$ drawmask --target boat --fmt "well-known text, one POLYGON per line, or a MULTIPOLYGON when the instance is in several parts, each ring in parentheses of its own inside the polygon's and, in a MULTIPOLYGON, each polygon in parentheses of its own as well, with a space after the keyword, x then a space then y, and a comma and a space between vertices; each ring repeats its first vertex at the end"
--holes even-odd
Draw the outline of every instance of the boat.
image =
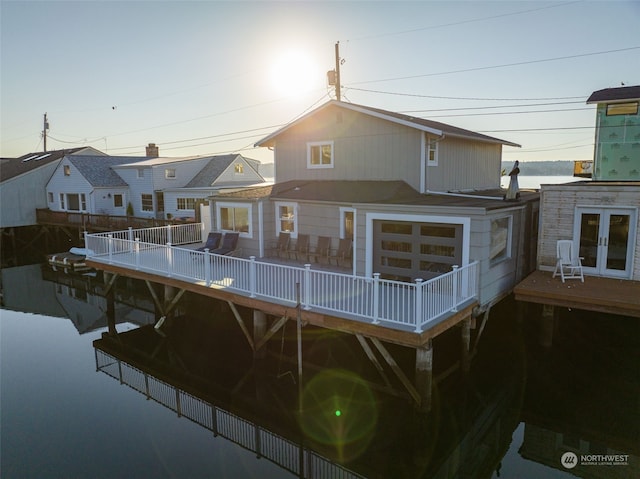
POLYGON ((62 268, 66 271, 82 272, 92 269, 86 265, 86 258, 90 251, 85 248, 72 247, 68 252, 56 253, 47 255, 47 261, 51 267, 55 270, 58 268, 62 268))

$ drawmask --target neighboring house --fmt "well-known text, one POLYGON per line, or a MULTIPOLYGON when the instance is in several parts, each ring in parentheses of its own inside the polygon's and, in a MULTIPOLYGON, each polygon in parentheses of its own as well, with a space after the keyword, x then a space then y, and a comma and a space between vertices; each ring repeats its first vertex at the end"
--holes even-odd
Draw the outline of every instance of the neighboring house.
POLYGON ((593 180, 640 180, 640 86, 629 86, 625 87, 610 88, 594 92, 587 100, 587 104, 597 104, 593 180))
POLYGON ((63 158, 56 168, 46 186, 47 206, 53 211, 82 212, 86 213, 119 216, 126 215, 127 204, 131 199, 129 193, 129 185, 114 171, 113 167, 125 163, 129 164, 145 160, 145 158, 137 157, 102 156, 68 156, 63 158))
POLYGON ((135 216, 163 218, 170 216, 180 218, 195 218, 195 205, 224 188, 234 188, 265 182, 257 171, 259 162, 236 154, 217 156, 178 158, 153 158, 129 164, 121 164, 114 167, 114 171, 129 185, 132 204, 135 216))
POLYGON ((96 157, 104 156, 104 153, 89 147, 81 147, 72 149, 32 153, 27 154, 18 158, 2 159, 0 166, 0 228, 19 227, 37 225, 36 208, 49 208, 46 191, 46 186, 63 157, 82 155, 96 157))
POLYGON ((224 194, 212 198, 212 221, 214 229, 241 232, 240 244, 245 255, 266 256, 280 232, 289 232, 294 243, 299 233, 311 235, 312 250, 319 236, 331 236, 334 251, 340 238, 350 238, 353 245, 353 274, 369 276, 380 272, 381 277, 405 281, 426 280, 476 260, 480 262, 481 306, 501 298, 535 266, 538 194, 523 192, 519 201, 503 201, 504 191, 500 189, 500 170, 503 145, 519 146, 513 143, 448 125, 373 108, 336 101, 331 101, 258 142, 257 146, 273 148, 275 152, 275 185, 224 194))
POLYGON ((594 172, 592 181, 581 181, 560 185, 541 185, 541 233, 539 237, 538 270, 553 271, 556 261, 556 245, 558 240, 571 239, 582 260, 584 274, 590 275, 626 279, 640 280, 640 242, 638 212, 640 208, 640 117, 639 112, 640 86, 632 86, 606 89, 594 92, 586 103, 596 103, 596 141, 594 153, 594 172))

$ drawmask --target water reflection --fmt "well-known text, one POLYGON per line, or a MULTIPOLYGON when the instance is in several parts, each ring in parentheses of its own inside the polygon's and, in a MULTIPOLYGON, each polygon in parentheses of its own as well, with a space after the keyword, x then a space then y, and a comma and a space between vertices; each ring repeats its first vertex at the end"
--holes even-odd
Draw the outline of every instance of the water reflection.
MULTIPOLYGON (((241 330, 226 306, 188 294, 181 301, 180 316, 166 322, 159 332, 153 328, 155 306, 144 284, 121 277, 114 287, 116 327, 108 330, 104 281, 98 276, 62 276, 38 265, 1 270, 5 308, 70 319, 81 336, 72 331, 79 346, 74 349, 70 339, 52 335, 61 322, 31 318, 23 324, 21 338, 8 347, 21 323, 2 321, 2 477, 223 477, 242 454, 242 470, 260 471, 250 477, 479 478, 623 478, 640 477, 640 322, 634 319, 564 311, 556 324, 551 348, 539 346, 540 327, 533 316, 520 325, 513 316, 513 304, 504 303, 492 311, 490 320, 472 356, 470 374, 464 375, 458 366, 460 347, 459 330, 435 339, 433 407, 429 413, 418 412, 392 374, 383 380, 353 337, 308 327, 303 328, 303 389, 299 397, 295 326, 290 325, 269 340, 267 357, 256 361, 241 330), (587 460, 611 454, 627 456, 627 465, 595 465, 587 460), (180 454, 158 456, 156 448, 161 443, 184 448, 180 454), (569 451, 577 455, 578 462, 572 470, 562 466, 561 456, 569 451), (106 455, 100 447, 87 447, 92 437, 101 439, 113 453, 106 455), (55 473, 44 473, 46 463, 56 464, 55 473), (39 427, 29 433, 31 422, 39 427), (94 337, 93 352, 87 347, 94 337)), ((413 353, 389 347, 408 375, 414 362, 413 353)))

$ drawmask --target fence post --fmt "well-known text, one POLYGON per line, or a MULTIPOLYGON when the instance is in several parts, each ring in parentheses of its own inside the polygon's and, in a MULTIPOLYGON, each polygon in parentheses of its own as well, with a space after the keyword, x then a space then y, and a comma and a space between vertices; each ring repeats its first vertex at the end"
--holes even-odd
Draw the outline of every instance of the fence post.
POLYGON ((172 239, 172 229, 171 225, 167 225, 167 243, 170 244, 173 242, 172 239))
POLYGON ((140 240, 139 238, 135 238, 135 266, 136 270, 140 270, 140 240))
POLYGON ((453 280, 453 305, 451 311, 455 312, 457 311, 458 293, 458 281, 459 275, 458 270, 459 266, 457 265, 453 265, 452 268, 453 272, 452 276, 453 280))
MULTIPOLYGON (((210 252, 209 248, 205 248, 203 257, 204 263, 204 270, 205 284, 208 288, 211 284, 211 263, 210 252)), ((194 254, 198 254, 196 253, 191 253, 194 254)))
POLYGON ((167 276, 171 278, 173 271, 173 250, 171 245, 171 241, 166 243, 167 255, 167 276))
POLYGON ((128 228, 128 239, 130 246, 130 252, 133 252, 134 244, 133 228, 130 225, 128 228))
POLYGON ((255 261, 256 257, 254 256, 250 256, 249 279, 250 298, 256 298, 256 287, 257 281, 256 283, 257 269, 256 271, 257 266, 255 261))
POLYGON ((373 310, 372 314, 373 320, 373 324, 379 324, 379 295, 380 277, 380 273, 374 273, 373 276, 374 281, 373 286, 373 310))
POLYGON ((113 248, 113 236, 112 234, 108 234, 108 260, 109 264, 112 264, 113 248))
POLYGON ((310 271, 311 265, 309 264, 305 264, 304 267, 305 268, 304 273, 304 296, 302 299, 303 309, 310 310, 311 308, 309 304, 311 299, 311 269, 310 271))
POLYGON ((414 300, 415 330, 416 333, 420 333, 422 330, 423 304, 422 297, 423 281, 420 277, 415 280, 414 295, 414 300))

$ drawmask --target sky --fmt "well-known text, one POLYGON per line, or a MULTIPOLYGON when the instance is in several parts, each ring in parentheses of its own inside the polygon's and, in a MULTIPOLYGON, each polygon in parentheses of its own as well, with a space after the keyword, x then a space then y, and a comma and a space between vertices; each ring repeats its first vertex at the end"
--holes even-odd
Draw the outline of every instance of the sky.
POLYGON ((161 156, 188 156, 239 153, 264 163, 273 162, 273 151, 252 146, 259 140, 336 96, 334 88, 327 83, 326 72, 336 68, 335 45, 339 44, 342 100, 442 122, 520 144, 521 148, 504 146, 503 160, 519 160, 524 174, 528 160, 584 160, 593 158, 595 106, 585 104, 589 94, 599 89, 640 84, 640 1, 411 1, 407 2, 365 1, 228 2, 206 1, 0 1, 0 157, 13 157, 44 150, 42 134, 44 113, 48 117, 47 150, 90 146, 112 155, 143 156, 147 143, 157 143, 161 156))

